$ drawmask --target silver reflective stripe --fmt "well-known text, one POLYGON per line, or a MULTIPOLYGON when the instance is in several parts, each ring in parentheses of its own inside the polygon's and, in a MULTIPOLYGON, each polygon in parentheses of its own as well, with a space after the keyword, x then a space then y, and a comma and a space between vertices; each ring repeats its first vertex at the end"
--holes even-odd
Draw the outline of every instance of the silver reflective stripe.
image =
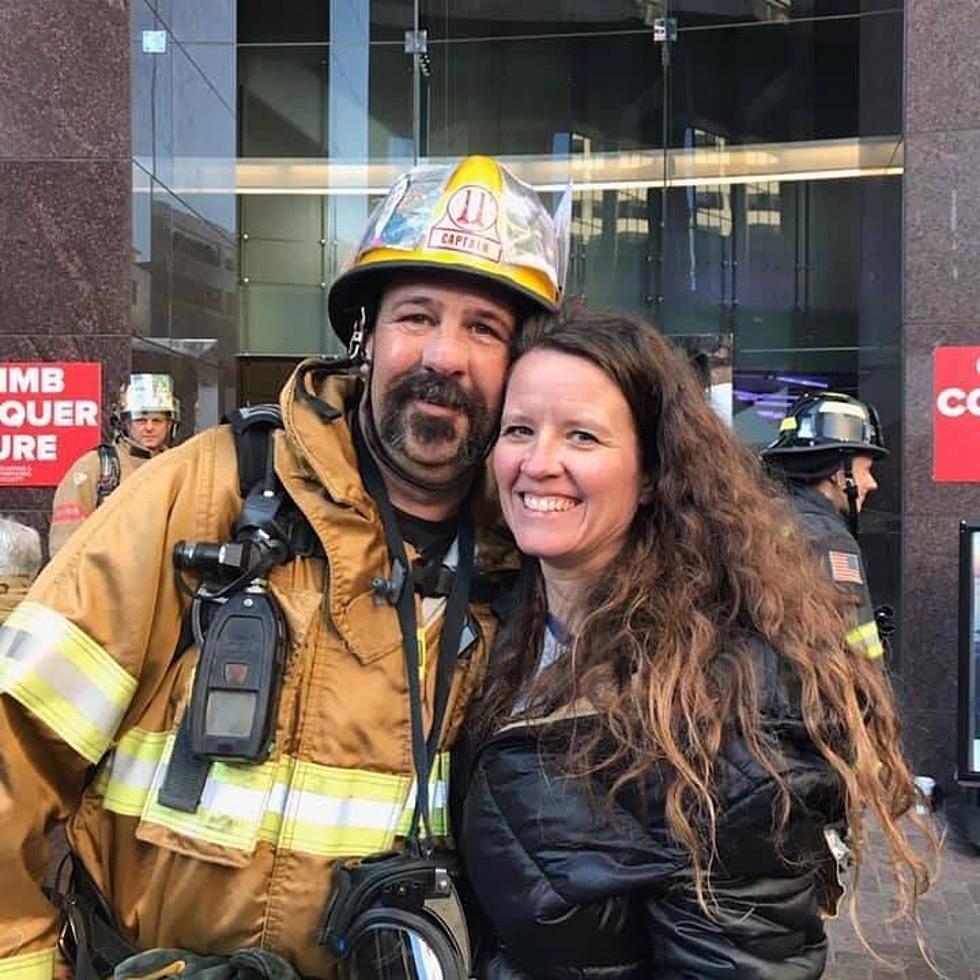
MULTIPOLYGON (((94 785, 106 810, 140 818, 143 822, 162 826, 180 834, 250 853, 260 839, 284 848, 325 856, 360 856, 390 848, 398 835, 407 832, 415 798, 413 780, 407 775, 326 766, 285 757, 256 766, 216 762, 211 767, 197 813, 186 814, 161 806, 157 798, 175 740, 174 733, 152 733, 136 728, 127 733, 104 764, 94 785)), ((448 754, 438 756, 430 790, 433 806, 433 831, 444 835, 447 824, 448 754)))
POLYGON ((110 656, 108 652, 77 626, 52 609, 33 602, 23 602, 13 611, 0 631, 0 690, 10 695, 51 728, 68 744, 90 762, 97 762, 105 753, 137 687, 137 681, 110 656))

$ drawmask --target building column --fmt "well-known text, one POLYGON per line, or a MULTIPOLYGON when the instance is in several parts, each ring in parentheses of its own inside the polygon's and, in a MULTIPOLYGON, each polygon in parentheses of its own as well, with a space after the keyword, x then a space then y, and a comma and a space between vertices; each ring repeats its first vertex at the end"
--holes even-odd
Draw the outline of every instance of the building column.
POLYGON ((904 237, 904 396, 903 579, 902 658, 897 686, 905 708, 906 745, 917 772, 932 775, 949 790, 954 784, 956 757, 957 605, 958 523, 963 518, 980 516, 980 484, 935 483, 932 479, 932 356, 935 346, 980 344, 980 78, 976 70, 977 38, 980 34, 980 6, 973 0, 909 0, 906 4, 904 237))
MULTIPOLYGON (((0 0, 0 361, 102 361, 104 406, 107 412, 130 367, 131 218, 130 0, 0 0)), ((0 488, 0 512, 41 529, 45 537, 53 492, 50 488, 0 488)))

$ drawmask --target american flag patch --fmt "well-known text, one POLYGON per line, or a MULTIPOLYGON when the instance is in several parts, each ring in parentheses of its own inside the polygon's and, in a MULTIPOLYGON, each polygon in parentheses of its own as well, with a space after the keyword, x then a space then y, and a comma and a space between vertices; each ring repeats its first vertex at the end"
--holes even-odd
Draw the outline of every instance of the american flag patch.
POLYGON ((845 583, 863 584, 860 559, 857 554, 830 550, 829 555, 831 574, 834 581, 845 583))

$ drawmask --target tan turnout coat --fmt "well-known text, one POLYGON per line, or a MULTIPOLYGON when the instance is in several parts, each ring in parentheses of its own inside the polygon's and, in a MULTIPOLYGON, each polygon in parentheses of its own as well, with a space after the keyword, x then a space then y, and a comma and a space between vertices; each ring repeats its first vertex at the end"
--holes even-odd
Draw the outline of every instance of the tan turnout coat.
MULTIPOLYGON (((390 572, 377 506, 363 488, 345 419, 326 424, 295 396, 290 382, 281 398, 286 430, 275 433, 275 471, 324 544, 327 560, 300 558, 271 572, 271 585, 288 621, 290 645, 272 757, 260 766, 214 763, 197 814, 180 813, 161 806, 156 794, 187 698, 197 648, 173 661, 186 600, 176 587, 171 556, 176 541, 225 541, 242 504, 232 435, 228 427, 213 429, 164 454, 124 483, 47 568, 0 634, 0 870, 0 978, 48 978, 53 968, 57 917, 39 888, 46 861, 45 830, 53 819, 67 818, 71 845, 109 898, 131 938, 142 948, 169 946, 221 953, 258 945, 287 957, 303 975, 333 976, 331 960, 316 944, 316 930, 328 896, 333 861, 386 849, 406 829, 411 809, 412 761, 405 667, 396 611, 373 596, 371 579, 390 572)), ((482 684, 492 619, 486 607, 474 606, 480 637, 457 662, 442 745, 451 742, 468 700, 482 684)), ((496 567, 514 561, 506 538, 486 531, 486 512, 477 514, 478 567, 496 567)), ((352 379, 332 379, 321 394, 328 402, 351 412, 360 390, 352 379)), ((443 601, 418 603, 428 651, 436 651, 443 601)), ((447 760, 440 755, 433 786, 437 828, 445 829, 447 760)), ((425 712, 428 725, 435 682, 435 654, 426 657, 425 712)))
MULTIPOLYGON (((65 544, 71 536, 97 508, 97 489, 101 474, 101 465, 98 449, 93 449, 82 456, 75 462, 59 483, 54 496, 49 541, 49 554, 53 557, 65 544)), ((150 458, 149 454, 129 444, 122 439, 113 444, 119 460, 120 484, 127 479, 150 458)))

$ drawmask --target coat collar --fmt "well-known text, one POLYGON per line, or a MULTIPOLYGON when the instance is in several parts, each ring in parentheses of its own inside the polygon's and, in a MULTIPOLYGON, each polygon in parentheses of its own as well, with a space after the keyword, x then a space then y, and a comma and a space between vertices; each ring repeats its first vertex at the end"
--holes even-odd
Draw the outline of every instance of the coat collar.
POLYGON ((846 528, 847 524, 846 518, 838 509, 831 500, 824 495, 820 490, 811 485, 792 485, 791 490, 791 496, 803 502, 803 505, 808 512, 829 516, 833 518, 846 528))
MULTIPOLYGON (((279 397, 285 429, 276 433, 275 464, 277 475, 320 539, 328 556, 330 618, 361 659, 370 660, 401 644, 397 630, 378 628, 372 578, 389 573, 390 562, 377 505, 363 486, 348 421, 363 395, 363 381, 353 374, 327 376, 314 394, 342 414, 331 422, 321 418, 306 401, 296 396, 296 374, 292 375, 279 397)), ((503 525, 491 480, 482 477, 480 489, 474 496, 474 520, 477 528, 478 568, 488 571, 516 568, 518 561, 511 538, 503 525)), ((387 617, 397 627, 395 616, 387 617)))

